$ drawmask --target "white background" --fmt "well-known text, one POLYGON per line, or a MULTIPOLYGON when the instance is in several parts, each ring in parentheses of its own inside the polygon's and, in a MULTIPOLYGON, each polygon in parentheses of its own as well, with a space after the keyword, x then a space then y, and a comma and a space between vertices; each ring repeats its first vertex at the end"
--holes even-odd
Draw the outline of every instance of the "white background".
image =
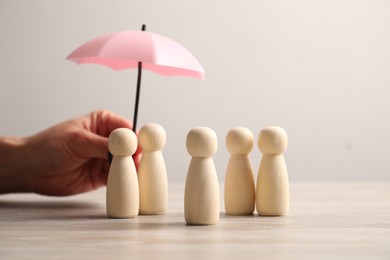
MULTIPOLYGON (((117 72, 98 65, 77 65, 64 59, 71 51, 86 41, 104 34, 126 30, 139 30, 144 22, 148 30, 169 37, 180 43, 196 56, 206 71, 205 81, 188 78, 168 78, 144 71, 139 116, 139 125, 152 122, 163 125, 167 133, 167 144, 163 151, 170 181, 184 182, 190 158, 185 149, 185 136, 192 127, 207 126, 215 130, 219 139, 219 148, 215 158, 219 179, 223 181, 229 155, 225 146, 225 135, 232 127, 241 126, 250 128, 257 139, 258 131, 269 125, 278 125, 285 128, 289 136, 289 148, 285 155, 291 181, 360 181, 390 180, 390 1, 371 0, 223 1, 200 0, 194 1, 160 1, 70 0, 64 1, 42 0, 0 0, 0 135, 30 135, 61 121, 84 114, 96 109, 109 109, 132 120, 136 81, 136 70, 128 70, 117 72)), ((256 176, 261 155, 255 145, 251 158, 256 176)))

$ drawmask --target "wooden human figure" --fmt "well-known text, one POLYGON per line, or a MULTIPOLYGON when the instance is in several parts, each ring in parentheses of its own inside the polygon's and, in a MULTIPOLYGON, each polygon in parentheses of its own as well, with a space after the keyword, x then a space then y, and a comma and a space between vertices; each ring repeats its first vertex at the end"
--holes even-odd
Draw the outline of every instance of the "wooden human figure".
POLYGON ((217 150, 218 144, 216 133, 212 129, 205 127, 198 127, 191 130, 187 136, 186 143, 187 151, 192 157, 189 167, 185 185, 185 198, 184 205, 185 221, 191 225, 210 225, 218 223, 220 215, 220 208, 219 185, 215 167, 212 157, 217 150))
POLYGON ((155 124, 147 124, 140 129, 138 137, 139 144, 143 150, 143 154, 141 160, 138 170, 138 175, 140 194, 140 209, 139 214, 146 215, 162 214, 166 212, 168 204, 168 185, 166 167, 161 149, 164 147, 166 140, 166 134, 164 129, 161 125, 155 124))
POLYGON ((134 162, 132 156, 135 152, 137 148, 137 138, 132 130, 125 128, 118 128, 110 134, 108 142, 108 147, 113 156, 109 171, 107 183, 106 201, 107 215, 111 218, 131 218, 137 216, 139 211, 139 191, 137 174, 134 162))
POLYGON ((258 141, 258 146, 263 155, 260 165, 258 174, 256 196, 256 206, 259 215, 272 216, 278 216, 286 214, 289 209, 289 183, 287 171, 283 153, 287 150, 288 140, 286 131, 280 127, 272 126, 274 127, 268 127, 260 131, 258 141))
POLYGON ((249 215, 253 214, 255 206, 255 184, 252 165, 248 154, 250 153, 253 148, 254 138, 252 133, 248 128, 238 127, 229 131, 226 137, 226 146, 231 155, 228 164, 225 179, 224 196, 225 208, 226 214, 233 215, 249 215))

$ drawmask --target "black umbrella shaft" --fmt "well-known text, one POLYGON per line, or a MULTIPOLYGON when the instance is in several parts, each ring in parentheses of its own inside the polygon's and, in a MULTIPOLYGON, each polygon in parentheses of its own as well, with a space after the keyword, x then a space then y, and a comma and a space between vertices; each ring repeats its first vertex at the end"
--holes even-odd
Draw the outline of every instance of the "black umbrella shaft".
MULTIPOLYGON (((142 72, 142 62, 139 61, 138 64, 138 71, 137 84, 136 97, 134 113, 133 122, 133 132, 136 133, 136 129, 137 123, 138 113, 139 101, 141 84, 142 72)), ((146 30, 146 26, 144 23, 141 30, 144 31, 146 30)))
POLYGON ((142 62, 138 62, 138 70, 137 85, 136 96, 134 113, 133 122, 133 132, 135 133, 136 131, 138 114, 139 100, 140 94, 140 90, 142 74, 142 62))

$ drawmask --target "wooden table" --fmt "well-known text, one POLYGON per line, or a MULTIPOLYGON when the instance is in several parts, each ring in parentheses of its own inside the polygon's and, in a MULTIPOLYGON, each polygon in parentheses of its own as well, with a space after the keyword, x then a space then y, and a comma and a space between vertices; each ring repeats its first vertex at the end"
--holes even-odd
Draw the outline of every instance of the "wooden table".
POLYGON ((256 215, 244 217, 226 216, 222 205, 220 223, 212 226, 187 226, 184 221, 183 206, 184 189, 182 184, 170 184, 170 205, 167 214, 158 216, 141 216, 131 219, 108 219, 105 214, 105 189, 72 197, 60 198, 53 198, 30 194, 0 195, 0 259, 185 259, 243 259, 247 258, 258 259, 351 259, 390 259, 390 183, 292 183, 291 188, 291 204, 290 213, 284 217, 260 217, 256 215))

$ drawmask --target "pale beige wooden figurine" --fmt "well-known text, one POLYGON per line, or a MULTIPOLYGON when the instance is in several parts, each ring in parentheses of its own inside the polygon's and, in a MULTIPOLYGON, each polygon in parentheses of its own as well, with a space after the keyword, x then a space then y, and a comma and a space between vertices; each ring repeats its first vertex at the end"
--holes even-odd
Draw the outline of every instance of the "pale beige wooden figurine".
POLYGON ((106 203, 108 217, 113 218, 129 218, 137 216, 139 211, 139 191, 137 174, 134 162, 132 156, 135 152, 137 148, 137 138, 132 130, 125 128, 118 128, 111 133, 109 137, 108 147, 113 156, 108 176, 107 184, 106 203))
POLYGON ((277 216, 286 214, 289 209, 289 183, 286 165, 283 154, 286 151, 288 143, 287 135, 284 129, 280 127, 272 126, 274 127, 268 127, 260 131, 258 141, 258 146, 263 155, 259 169, 256 194, 256 205, 259 215, 277 216))
POLYGON ((164 129, 161 125, 155 124, 147 124, 140 129, 138 137, 139 144, 143 150, 141 161, 138 170, 138 175, 140 194, 140 212, 138 213, 145 215, 162 214, 166 212, 168 204, 168 185, 166 167, 161 149, 164 147, 166 140, 166 134, 164 129))
POLYGON ((253 214, 255 206, 255 184, 252 165, 248 154, 250 153, 253 148, 254 138, 252 133, 248 128, 238 127, 229 131, 226 137, 226 146, 231 155, 228 164, 225 179, 224 196, 225 208, 226 214, 233 215, 248 215, 253 214))
POLYGON ((184 205, 185 221, 191 225, 209 225, 218 223, 220 215, 220 208, 219 185, 215 167, 212 157, 217 150, 218 144, 216 133, 212 129, 204 127, 199 127, 191 130, 187 136, 186 143, 187 151, 192 157, 188 171, 185 186, 185 198, 184 205))

